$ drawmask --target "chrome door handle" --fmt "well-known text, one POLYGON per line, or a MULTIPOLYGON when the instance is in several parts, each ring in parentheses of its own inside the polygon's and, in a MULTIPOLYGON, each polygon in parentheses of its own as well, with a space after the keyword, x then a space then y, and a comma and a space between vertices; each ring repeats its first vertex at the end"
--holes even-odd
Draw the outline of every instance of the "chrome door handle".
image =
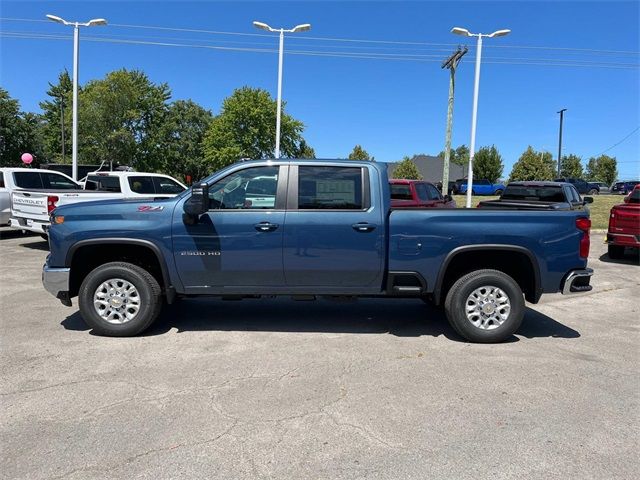
POLYGON ((376 226, 377 225, 367 223, 365 222, 360 222, 352 225, 353 229, 359 232, 366 233, 375 230, 376 226))
POLYGON ((254 225, 255 229, 261 232, 270 232, 276 230, 279 226, 279 224, 276 224, 268 222, 261 222, 254 225))

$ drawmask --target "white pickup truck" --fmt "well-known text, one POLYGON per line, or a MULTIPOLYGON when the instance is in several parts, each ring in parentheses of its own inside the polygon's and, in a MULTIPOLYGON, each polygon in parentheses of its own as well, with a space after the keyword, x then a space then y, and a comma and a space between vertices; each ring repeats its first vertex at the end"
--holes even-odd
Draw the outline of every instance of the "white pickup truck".
POLYGON ((11 194, 18 189, 75 190, 82 189, 81 185, 63 173, 45 169, 10 167, 0 168, 0 226, 5 226, 9 224, 11 216, 11 194))
POLYGON ((49 217, 54 208, 59 206, 77 203, 110 199, 125 199, 129 198, 142 199, 168 198, 176 195, 185 190, 186 186, 169 176, 161 174, 136 172, 110 172, 94 172, 87 175, 83 188, 79 185, 74 189, 67 189, 25 188, 13 191, 11 195, 11 213, 10 226, 17 229, 35 232, 45 236, 50 225, 49 217))

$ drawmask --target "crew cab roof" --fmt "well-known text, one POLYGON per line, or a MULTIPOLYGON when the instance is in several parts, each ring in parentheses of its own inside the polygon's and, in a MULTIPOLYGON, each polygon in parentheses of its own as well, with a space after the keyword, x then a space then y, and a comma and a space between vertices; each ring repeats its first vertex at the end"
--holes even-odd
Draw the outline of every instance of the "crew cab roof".
POLYGON ((545 181, 514 181, 508 183, 507 187, 510 186, 538 187, 561 187, 565 185, 572 185, 567 182, 545 181))

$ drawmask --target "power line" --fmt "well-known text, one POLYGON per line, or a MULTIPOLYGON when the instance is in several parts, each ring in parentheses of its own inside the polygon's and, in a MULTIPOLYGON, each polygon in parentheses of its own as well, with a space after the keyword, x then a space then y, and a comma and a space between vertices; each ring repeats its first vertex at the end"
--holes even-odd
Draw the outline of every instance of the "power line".
MULTIPOLYGON (((273 38, 273 35, 268 34, 224 31, 175 27, 155 26, 143 25, 110 23, 110 27, 122 28, 156 30, 223 35, 258 37, 268 37, 273 38)), ((378 44, 401 45, 455 47, 457 43, 442 43, 407 41, 363 39, 305 36, 305 40, 312 40, 330 42, 340 42, 357 43, 378 44)), ((569 51, 609 54, 630 55, 640 55, 640 51, 613 50, 567 47, 554 47, 522 45, 487 45, 488 48, 502 48, 525 49, 569 51)), ((49 23, 48 20, 0 17, 0 21, 5 21, 43 23, 49 23)))
MULTIPOLYGON (((608 151, 619 145, 625 141, 629 138, 640 129, 640 126, 638 126, 621 140, 614 144, 597 155, 598 156, 602 155, 608 151)), ((622 163, 624 162, 620 162, 618 163, 622 163)))
MULTIPOLYGON (((593 62, 584 60, 520 58, 498 57, 487 57, 485 63, 495 64, 572 67, 627 69, 637 69, 640 64, 613 62, 593 62)), ((324 57, 381 60, 420 62, 438 62, 441 55, 392 53, 317 51, 319 50, 298 50, 288 49, 287 55, 315 56, 324 57)), ((82 40, 87 41, 120 44, 147 45, 184 48, 195 48, 225 51, 234 51, 254 53, 276 53, 277 49, 271 48, 241 47, 231 47, 215 45, 169 42, 161 42, 90 36, 84 36, 82 40)), ((0 36, 8 38, 25 39, 70 40, 72 36, 61 34, 48 34, 21 32, 7 32, 1 31, 0 36)))

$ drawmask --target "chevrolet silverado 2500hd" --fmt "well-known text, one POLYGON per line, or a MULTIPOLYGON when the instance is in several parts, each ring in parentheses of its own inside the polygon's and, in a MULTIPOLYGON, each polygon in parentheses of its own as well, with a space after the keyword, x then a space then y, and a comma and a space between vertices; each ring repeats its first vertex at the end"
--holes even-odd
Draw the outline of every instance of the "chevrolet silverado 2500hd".
POLYGON ((516 332, 525 312, 524 299, 535 304, 543 293, 590 291, 591 269, 587 269, 590 221, 586 211, 503 211, 472 209, 398 209, 390 207, 390 193, 386 165, 377 162, 302 160, 263 160, 237 163, 214 174, 174 198, 159 200, 107 201, 65 206, 54 209, 49 234, 51 252, 43 268, 43 286, 67 306, 77 295, 82 316, 95 333, 114 336, 136 335, 151 325, 166 300, 197 295, 247 297, 266 295, 422 298, 444 306, 447 318, 460 335, 475 342, 499 342, 516 332))

